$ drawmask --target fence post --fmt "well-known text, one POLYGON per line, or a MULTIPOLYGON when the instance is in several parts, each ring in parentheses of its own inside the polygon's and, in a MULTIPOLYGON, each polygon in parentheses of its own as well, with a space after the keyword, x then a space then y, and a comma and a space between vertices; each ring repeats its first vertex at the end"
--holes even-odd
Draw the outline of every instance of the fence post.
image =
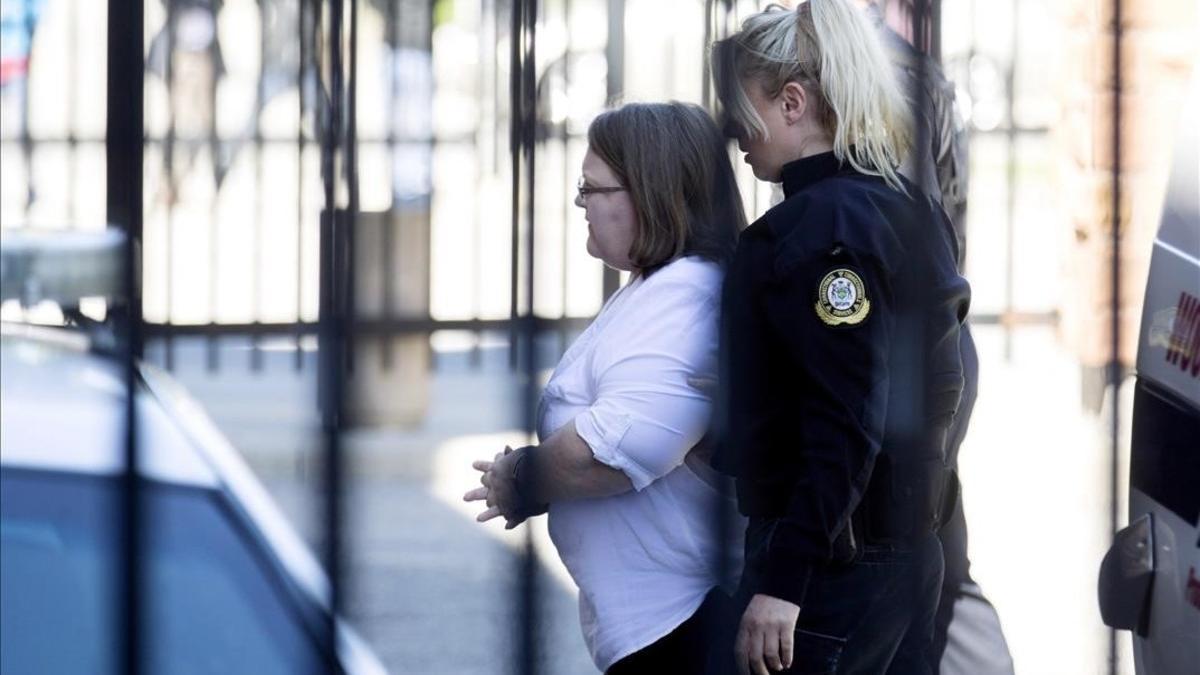
POLYGON ((143 214, 143 104, 144 68, 143 37, 144 9, 141 0, 131 0, 126 2, 109 2, 107 9, 107 47, 106 216, 110 227, 119 228, 125 231, 124 297, 113 313, 114 325, 123 333, 121 343, 126 395, 124 414, 124 467, 120 511, 117 607, 120 642, 116 653, 115 672, 137 675, 141 673, 142 636, 140 632, 142 611, 141 566, 142 525, 137 467, 138 442, 136 414, 137 363, 143 352, 142 328, 141 249, 143 214))

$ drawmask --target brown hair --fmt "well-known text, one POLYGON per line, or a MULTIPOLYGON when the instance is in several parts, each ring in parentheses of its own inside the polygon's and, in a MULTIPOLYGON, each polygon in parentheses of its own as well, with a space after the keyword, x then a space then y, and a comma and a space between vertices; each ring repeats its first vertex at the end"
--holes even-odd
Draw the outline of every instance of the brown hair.
POLYGON ((700 106, 676 102, 662 103, 632 103, 601 113, 588 129, 589 148, 613 170, 623 186, 627 188, 640 224, 630 251, 630 261, 646 276, 679 256, 698 255, 724 265, 731 258, 738 234, 747 225, 739 192, 724 139, 710 116, 700 106))

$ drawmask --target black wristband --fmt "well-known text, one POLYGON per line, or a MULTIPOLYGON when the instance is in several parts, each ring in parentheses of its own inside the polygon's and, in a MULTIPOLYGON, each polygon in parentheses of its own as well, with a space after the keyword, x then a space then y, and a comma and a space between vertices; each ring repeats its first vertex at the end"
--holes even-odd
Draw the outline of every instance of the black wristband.
POLYGON ((513 451, 516 455, 512 468, 511 475, 517 497, 517 503, 514 510, 514 518, 523 519, 546 512, 548 508, 546 504, 536 501, 536 483, 538 479, 536 470, 537 446, 523 446, 513 451))

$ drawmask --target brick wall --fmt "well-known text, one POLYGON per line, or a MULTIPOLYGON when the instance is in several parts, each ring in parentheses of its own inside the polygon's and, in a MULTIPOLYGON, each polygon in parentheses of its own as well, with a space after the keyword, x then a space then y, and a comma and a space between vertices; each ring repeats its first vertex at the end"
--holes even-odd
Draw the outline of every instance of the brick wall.
MULTIPOLYGON (((1069 215, 1063 279, 1066 286, 1061 309, 1063 336, 1086 368, 1107 364, 1111 349, 1111 324, 1112 140, 1114 81, 1112 65, 1114 0, 1058 0, 1064 40, 1062 115, 1055 131, 1064 204, 1069 215)), ((1122 363, 1132 366, 1153 237, 1157 228, 1181 106, 1200 42, 1200 4, 1195 0, 1125 0, 1122 4, 1122 164, 1120 231, 1121 288, 1119 294, 1122 363)))

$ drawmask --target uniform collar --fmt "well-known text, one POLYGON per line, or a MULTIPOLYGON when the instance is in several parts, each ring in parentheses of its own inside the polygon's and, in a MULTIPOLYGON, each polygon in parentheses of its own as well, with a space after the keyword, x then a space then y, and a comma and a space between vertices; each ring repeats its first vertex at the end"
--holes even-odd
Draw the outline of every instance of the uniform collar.
POLYGON ((832 151, 789 162, 782 167, 781 176, 785 197, 790 197, 798 192, 819 181, 834 175, 842 168, 842 164, 836 157, 832 151))

